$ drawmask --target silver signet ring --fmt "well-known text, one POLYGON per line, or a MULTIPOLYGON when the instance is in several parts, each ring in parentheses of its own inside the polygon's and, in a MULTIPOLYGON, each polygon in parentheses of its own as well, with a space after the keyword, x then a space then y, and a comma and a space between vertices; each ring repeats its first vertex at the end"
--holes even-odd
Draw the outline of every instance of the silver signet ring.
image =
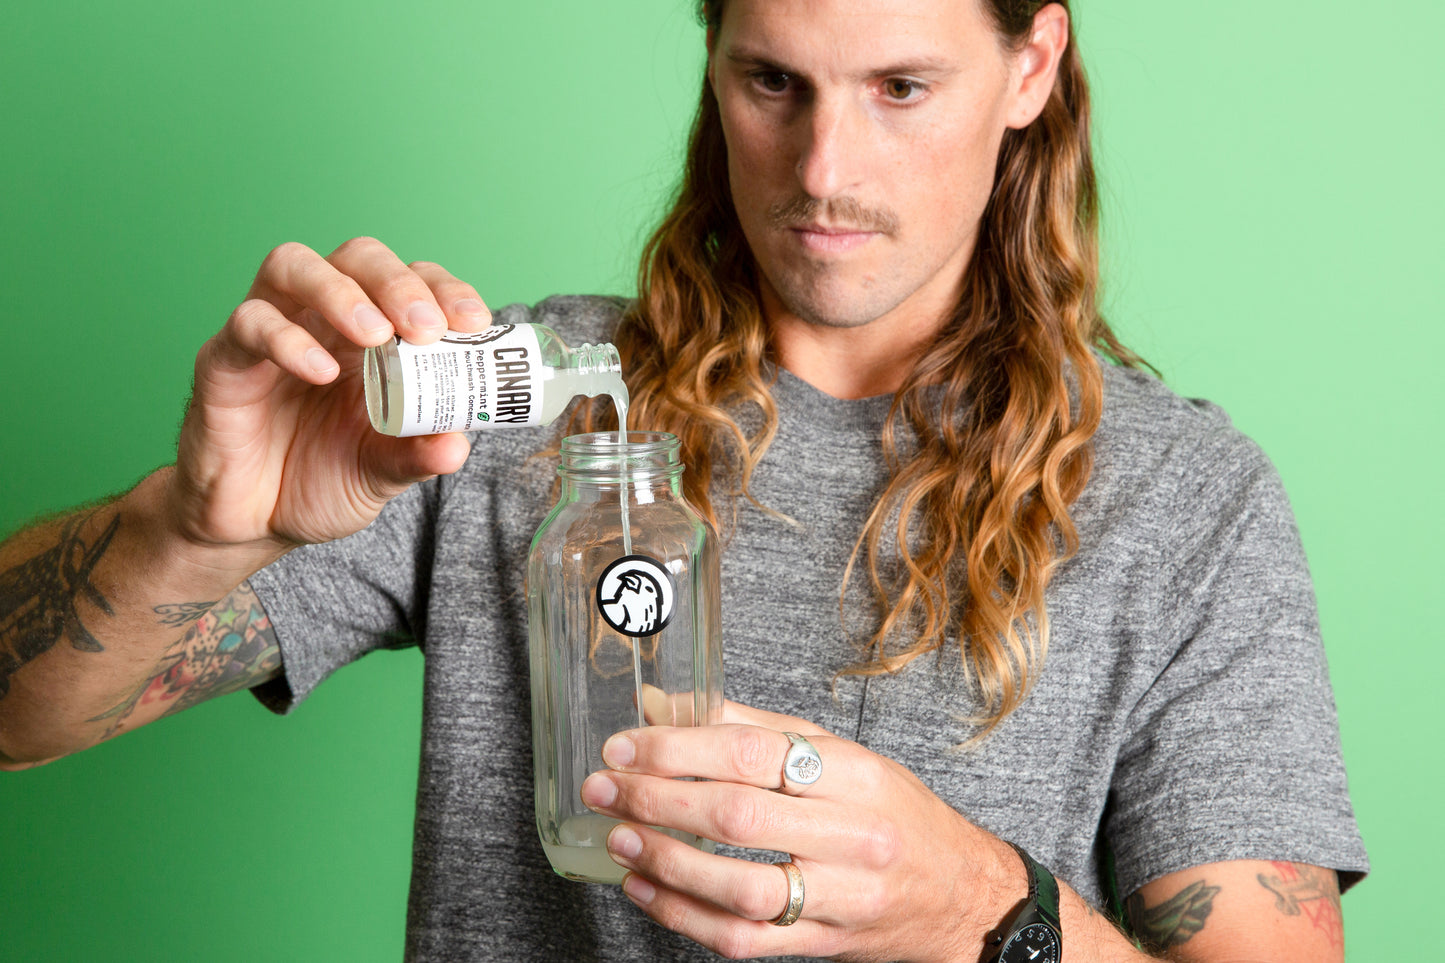
POLYGON ((785 873, 789 886, 788 901, 782 913, 770 922, 776 926, 788 926, 797 921, 802 912, 804 900, 804 884, 801 872, 793 862, 789 861, 777 864, 785 873))
POLYGON ((777 790, 792 795, 797 795, 820 778, 822 769, 821 757, 815 747, 807 739, 796 733, 784 732, 791 744, 784 761, 782 772, 782 784, 777 790))

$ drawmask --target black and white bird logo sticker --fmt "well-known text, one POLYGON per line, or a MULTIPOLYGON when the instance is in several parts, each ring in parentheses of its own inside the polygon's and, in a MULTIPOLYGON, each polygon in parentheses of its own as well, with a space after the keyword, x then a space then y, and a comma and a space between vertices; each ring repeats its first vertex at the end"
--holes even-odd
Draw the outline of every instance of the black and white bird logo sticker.
POLYGON ((626 555, 610 563, 599 578, 596 591, 597 606, 604 620, 617 631, 632 637, 643 637, 653 635, 662 630, 670 621, 674 612, 675 586, 671 575, 658 560, 643 555, 626 555))

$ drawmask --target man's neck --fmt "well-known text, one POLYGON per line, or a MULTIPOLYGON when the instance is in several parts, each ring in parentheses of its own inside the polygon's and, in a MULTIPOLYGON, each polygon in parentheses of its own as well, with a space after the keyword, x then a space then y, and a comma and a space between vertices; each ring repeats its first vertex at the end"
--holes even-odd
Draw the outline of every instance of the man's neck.
POLYGON ((950 316, 946 310, 907 310, 907 305, 866 324, 850 327, 838 327, 805 321, 785 308, 765 283, 762 297, 764 313, 772 329, 773 341, 781 367, 826 394, 842 399, 858 399, 894 393, 902 385, 920 357, 950 316))

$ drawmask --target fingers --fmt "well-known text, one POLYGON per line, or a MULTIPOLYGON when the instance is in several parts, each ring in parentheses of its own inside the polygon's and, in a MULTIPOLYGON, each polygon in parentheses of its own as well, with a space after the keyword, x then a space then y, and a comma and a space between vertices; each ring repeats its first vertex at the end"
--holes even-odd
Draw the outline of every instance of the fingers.
POLYGON ((345 242, 326 259, 334 268, 355 279, 365 293, 385 315, 403 338, 417 344, 433 343, 454 323, 464 325, 466 330, 477 330, 490 322, 490 315, 476 291, 431 262, 417 262, 412 266, 406 265, 386 246, 376 239, 364 237, 345 242))
POLYGON ((831 923, 835 922, 827 894, 828 885, 812 885, 828 877, 817 864, 803 863, 805 894, 801 918, 786 929, 771 925, 788 904, 790 889, 785 872, 777 865, 708 854, 662 833, 640 825, 621 824, 613 829, 606 845, 615 862, 632 871, 623 881, 623 892, 656 921, 730 958, 802 952, 806 955, 829 955, 836 950, 831 923))
MULTIPOLYGON (((779 956, 785 954, 812 957, 832 957, 841 946, 839 929, 804 918, 787 927, 778 927, 764 921, 742 919, 703 900, 658 886, 639 876, 628 875, 623 884, 623 891, 642 911, 660 925, 686 937, 727 959, 744 959, 779 956)), ((782 880, 782 872, 772 868, 771 873, 782 880)))
POLYGON ((390 499, 411 485, 438 475, 449 474, 458 470, 465 461, 470 451, 470 445, 464 435, 457 433, 399 438, 368 432, 365 456, 366 476, 374 497, 381 501, 390 499))
POLYGON ((584 804, 599 814, 643 825, 664 827, 743 848, 795 853, 805 858, 827 858, 871 866, 888 861, 897 855, 898 835, 886 822, 861 823, 845 804, 830 800, 802 799, 747 786, 724 782, 682 780, 604 770, 590 774, 579 791, 584 804))
MULTIPOLYGON (((381 344, 393 335, 393 323, 376 305, 351 271, 339 268, 303 244, 291 242, 274 248, 263 262, 251 290, 251 298, 271 302, 280 313, 294 319, 308 308, 352 343, 363 347, 381 344)), ((425 284, 416 279, 418 285, 425 289, 425 284)), ((437 328, 438 337, 444 325, 437 328)), ((385 247, 373 241, 375 247, 385 247)))
POLYGON ((264 259, 250 296, 271 302, 281 314, 304 321, 307 308, 354 344, 364 347, 381 344, 395 333, 416 344, 434 343, 448 329, 475 331, 490 325, 491 314, 475 289, 432 262, 403 263, 388 247, 374 238, 364 237, 347 241, 325 258, 304 245, 292 242, 278 246, 264 259))
MULTIPOLYGON (((780 730, 753 725, 724 724, 712 726, 686 727, 653 726, 616 733, 603 744, 602 759, 611 769, 621 772, 642 772, 670 778, 692 777, 729 782, 771 790, 783 787, 783 764, 793 744, 780 730)), ((852 771, 856 753, 851 742, 816 733, 810 739, 824 763, 817 781, 807 786, 790 785, 788 790, 814 797, 839 797, 847 792, 854 777, 843 775, 852 771)))
MULTIPOLYGON (((273 377, 255 377, 255 368, 261 361, 269 361, 282 370, 308 383, 320 385, 333 381, 339 372, 338 362, 308 331, 290 321, 269 301, 251 298, 238 306, 221 330, 206 343, 198 354, 196 364, 196 389, 204 397, 212 386, 252 382, 258 394, 270 390, 276 368, 270 369, 273 377)), ((231 402, 237 406, 253 403, 256 398, 238 397, 231 402)))
POLYGON ((434 298, 445 313, 450 330, 473 332, 483 330, 492 323, 491 312, 474 287, 458 279, 439 265, 432 262, 417 261, 410 264, 409 268, 428 285, 434 298))

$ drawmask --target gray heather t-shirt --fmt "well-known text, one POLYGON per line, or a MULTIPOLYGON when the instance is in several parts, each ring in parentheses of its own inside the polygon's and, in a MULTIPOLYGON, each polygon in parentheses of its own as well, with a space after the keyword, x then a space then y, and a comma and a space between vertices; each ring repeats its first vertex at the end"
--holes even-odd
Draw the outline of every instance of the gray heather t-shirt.
MULTIPOLYGON (((839 401, 780 371, 773 392, 780 414, 779 433, 751 480, 757 499, 797 525, 742 503, 722 564, 725 694, 742 703, 810 719, 906 766, 968 819, 1025 848, 1092 902, 1103 900, 1110 849, 1120 894, 1167 873, 1207 862, 1249 858, 1299 861, 1342 870, 1347 885, 1368 868, 1346 788, 1333 702, 1306 563, 1286 498, 1269 460, 1211 404, 1179 398, 1147 374, 1106 366, 1104 410, 1090 483, 1073 508, 1081 550, 1059 569, 1047 593, 1051 633, 1047 665, 1027 701, 976 750, 956 749, 972 732, 962 719, 978 709, 955 650, 917 658, 894 676, 833 679, 858 656, 840 624, 838 598, 843 570, 862 522, 887 481, 879 439, 890 398, 839 401)), ((398 497, 368 529, 342 541, 299 549, 251 579, 279 634, 286 677, 257 691, 271 708, 287 712, 336 668, 378 648, 418 644, 425 654, 424 716, 407 944, 409 958, 455 960, 710 960, 713 955, 648 921, 615 887, 568 882, 549 871, 534 824, 524 574, 530 538, 550 506, 555 463, 530 457, 554 438, 547 428, 481 433, 464 469, 398 497)), ((608 339, 622 302, 598 298, 553 298, 531 310, 514 305, 497 321, 550 324, 569 344, 608 339)))

